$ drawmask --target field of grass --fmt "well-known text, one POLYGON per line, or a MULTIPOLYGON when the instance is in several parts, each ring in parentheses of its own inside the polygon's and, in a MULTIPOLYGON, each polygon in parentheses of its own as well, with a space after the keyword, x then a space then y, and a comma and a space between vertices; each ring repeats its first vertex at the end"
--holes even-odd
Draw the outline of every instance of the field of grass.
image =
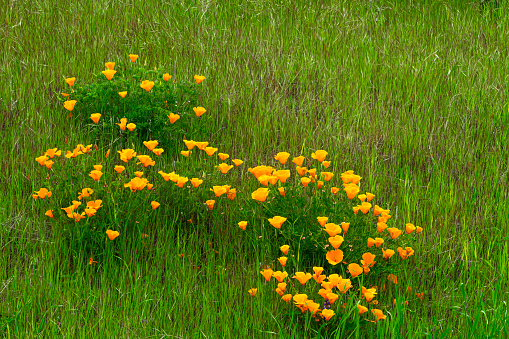
MULTIPOLYGON (((139 54, 139 63, 166 70, 177 80, 204 74, 199 103, 213 119, 212 132, 207 141, 251 166, 275 164, 274 154, 285 150, 294 156, 320 149, 327 150, 332 163, 330 171, 338 174, 352 169, 363 178, 362 185, 376 194, 378 205, 391 210, 393 226, 411 222, 425 228, 415 247, 414 265, 400 279, 413 282, 425 293, 423 299, 412 297, 407 308, 387 310, 387 319, 374 323, 360 321, 350 330, 331 332, 333 338, 464 338, 509 337, 508 293, 509 225, 509 114, 508 95, 509 7, 502 1, 317 1, 96 1, 42 1, 10 0, 0 7, 0 146, 3 156, 0 160, 0 335, 7 338, 57 337, 98 338, 318 338, 315 328, 294 315, 258 272, 266 261, 264 246, 251 247, 230 218, 233 211, 225 209, 224 225, 189 225, 177 209, 146 221, 157 237, 150 237, 143 255, 130 248, 91 269, 87 254, 72 250, 30 196, 38 189, 46 174, 34 160, 50 148, 68 149, 88 140, 82 129, 91 122, 69 119, 57 94, 66 90, 65 78, 72 77, 89 84, 107 61, 128 61, 128 54, 139 54), (246 292, 253 287, 260 292, 253 298, 246 292), (224 274, 214 273, 219 265, 227 268, 224 274)), ((98 145, 105 152, 109 145, 98 145)))

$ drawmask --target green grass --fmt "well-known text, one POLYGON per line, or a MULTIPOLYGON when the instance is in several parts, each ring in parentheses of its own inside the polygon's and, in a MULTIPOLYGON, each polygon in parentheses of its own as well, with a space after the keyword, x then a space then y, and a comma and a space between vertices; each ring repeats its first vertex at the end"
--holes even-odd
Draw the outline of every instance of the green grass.
POLYGON ((178 79, 204 74, 202 104, 216 118, 210 143, 254 166, 271 163, 278 150, 300 155, 301 149, 326 149, 332 157, 332 172, 337 173, 352 169, 363 177, 362 185, 375 193, 381 206, 391 209, 394 225, 411 222, 425 229, 415 255, 417 267, 405 278, 427 292, 423 301, 412 300, 407 312, 396 312, 370 329, 361 326, 351 337, 453 338, 509 336, 508 309, 509 153, 507 87, 509 17, 506 2, 498 1, 499 11, 490 1, 338 1, 265 1, 145 1, 141 2, 89 1, 78 3, 15 0, 0 8, 0 147, 4 156, 0 160, 1 223, 0 236, 0 332, 5 338, 60 337, 309 338, 316 334, 302 330, 274 292, 265 288, 259 272, 259 254, 248 249, 235 230, 200 232, 199 228, 181 231, 178 211, 155 222, 151 248, 143 256, 126 249, 124 256, 90 269, 88 259, 69 250, 43 215, 36 214, 31 192, 39 189, 40 169, 34 159, 67 138, 71 146, 84 141, 80 129, 84 122, 70 120, 55 95, 65 88, 64 78, 74 76, 85 83, 109 61, 126 60, 129 53, 138 54, 147 67, 162 67, 178 79), (213 274, 216 264, 228 267, 224 275, 213 274), (246 293, 250 287, 260 288, 256 299, 246 293), (216 255, 208 245, 212 240, 220 254, 216 255))

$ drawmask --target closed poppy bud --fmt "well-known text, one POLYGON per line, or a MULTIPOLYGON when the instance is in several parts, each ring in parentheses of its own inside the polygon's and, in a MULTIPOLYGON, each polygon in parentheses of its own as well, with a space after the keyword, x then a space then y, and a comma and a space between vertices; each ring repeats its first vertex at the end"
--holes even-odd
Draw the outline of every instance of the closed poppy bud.
POLYGON ((154 210, 160 206, 160 203, 156 202, 157 201, 152 201, 151 204, 152 209, 154 210))
POLYGON ((375 240, 371 238, 368 238, 367 242, 367 246, 370 248, 375 244, 375 240))
POLYGON ((342 222, 341 225, 341 227, 345 233, 348 231, 350 224, 351 223, 342 222))
POLYGON ((194 78, 197 84, 200 84, 202 81, 206 79, 204 76, 195 75, 194 78))
POLYGON ((243 162, 243 161, 239 159, 235 159, 231 161, 236 165, 234 166, 238 166, 236 167, 240 166, 243 162))
POLYGON ((144 80, 139 86, 148 92, 152 89, 155 83, 151 81, 147 80, 144 80))
POLYGON ((281 188, 278 188, 279 193, 280 191, 280 195, 284 197, 285 195, 285 189, 284 187, 280 187, 281 188))
POLYGON ((164 73, 166 74, 163 74, 163 80, 167 82, 171 77, 172 76, 168 73, 164 73))
POLYGON ((114 169, 116 172, 120 174, 121 172, 125 170, 125 167, 123 166, 115 166, 114 169))
POLYGON ((115 66, 115 62, 108 62, 106 63, 105 64, 105 68, 106 66, 109 70, 113 70, 115 66))
POLYGON ((92 113, 90 117, 91 119, 94 123, 98 123, 99 119, 100 119, 101 115, 100 113, 94 113, 93 115, 92 113))
POLYGON ((407 234, 411 234, 416 228, 413 224, 407 223, 406 224, 406 232, 407 234))
POLYGON ((193 109, 197 117, 201 117, 206 111, 203 107, 193 107, 193 109))
POLYGON ((169 118, 171 124, 174 124, 180 117, 180 115, 172 113, 170 113, 170 114, 166 116, 169 118))
POLYGON ((110 80, 112 79, 114 75, 117 71, 113 70, 105 70, 107 71, 102 71, 102 72, 106 77, 109 81, 110 80))
POLYGON ((285 257, 279 257, 278 260, 283 267, 285 267, 287 262, 287 259, 289 258, 285 257))
POLYGON ((65 97, 69 96, 69 94, 65 93, 61 93, 61 95, 65 97))
POLYGON ((125 98, 127 94, 127 91, 122 91, 124 92, 118 92, 119 95, 123 98, 125 98))
POLYGON ((106 232, 107 235, 110 241, 112 241, 117 237, 119 236, 119 232, 117 231, 113 231, 109 229, 106 232))
POLYGON ((45 214, 47 216, 51 218, 54 218, 52 210, 47 210, 45 214))
POLYGON ((74 77, 70 78, 66 78, 65 80, 68 85, 72 87, 73 85, 74 87, 74 83, 76 79, 77 78, 74 77))
POLYGON ((280 249, 283 253, 283 254, 287 255, 289 250, 289 245, 284 245, 280 247, 280 249))
POLYGON ((238 223, 238 225, 242 230, 246 230, 247 225, 247 221, 242 221, 238 223))
POLYGON ((335 187, 331 187, 331 192, 333 195, 337 195, 336 194, 339 190, 339 188, 335 187))
POLYGON ((133 123, 130 123, 126 125, 127 129, 132 132, 136 127, 137 126, 133 123))
POLYGON ((206 204, 210 211, 211 210, 212 210, 214 206, 215 202, 215 200, 208 200, 207 199, 206 204))
POLYGON ((74 107, 77 102, 76 100, 69 100, 64 102, 64 107, 69 111, 73 111, 74 107))

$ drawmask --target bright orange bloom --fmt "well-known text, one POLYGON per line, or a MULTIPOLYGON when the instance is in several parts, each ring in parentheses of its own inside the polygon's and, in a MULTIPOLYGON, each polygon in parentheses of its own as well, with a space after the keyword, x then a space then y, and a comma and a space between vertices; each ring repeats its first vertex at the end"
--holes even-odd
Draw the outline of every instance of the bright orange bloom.
POLYGON ((147 186, 148 182, 149 181, 145 178, 140 178, 136 177, 132 179, 126 184, 124 184, 124 187, 126 187, 130 188, 131 192, 135 192, 137 190, 141 191, 141 190, 147 186))
POLYGON ((136 127, 136 124, 132 123, 130 123, 126 125, 127 129, 132 132, 136 127))
POLYGON ((229 200, 233 201, 235 197, 237 192, 236 189, 231 189, 227 192, 227 196, 229 200))
POLYGON ((206 204, 210 211, 211 210, 212 210, 214 206, 215 202, 215 200, 208 200, 207 199, 206 204))
POLYGON ((327 261, 332 265, 336 265, 341 262, 343 261, 343 251, 342 251, 338 249, 334 249, 336 250, 329 251, 327 252, 326 257, 327 261))
POLYGON ((336 194, 339 190, 339 188, 335 187, 331 187, 331 193, 335 195, 336 195, 336 194))
POLYGON ((205 149, 209 144, 209 142, 195 142, 196 146, 197 147, 201 150, 205 150, 205 149))
POLYGON ((61 156, 61 150, 59 150, 57 151, 58 148, 53 148, 55 149, 48 149, 45 153, 44 155, 48 156, 50 158, 54 158, 56 156, 61 156))
POLYGON ((320 276, 324 269, 323 267, 313 267, 314 275, 316 276, 320 276))
POLYGON ((139 55, 129 54, 129 57, 132 62, 135 62, 137 60, 138 56, 139 55))
POLYGON ((288 274, 287 272, 275 271, 277 272, 273 272, 273 276, 279 283, 283 283, 284 279, 288 276, 288 274))
POLYGON ((292 299, 292 295, 290 294, 285 294, 287 295, 283 295, 282 298, 287 304, 291 304, 290 303, 292 299))
POLYGON ((270 281, 271 278, 273 274, 274 273, 272 269, 268 268, 269 269, 262 269, 264 270, 259 272, 264 276, 264 277, 266 281, 270 281))
POLYGON ((323 311, 322 309, 321 316, 327 321, 329 321, 335 314, 335 312, 331 309, 324 309, 323 311))
POLYGON ((410 247, 406 247, 406 249, 404 249, 400 247, 399 246, 397 250, 403 260, 407 259, 410 256, 414 254, 414 250, 410 247))
POLYGON ((89 175, 93 180, 98 181, 99 181, 100 177, 104 174, 102 172, 97 170, 92 170, 94 171, 91 171, 89 175))
POLYGON ((255 288, 250 288, 252 289, 248 290, 248 293, 252 296, 254 297, 256 295, 257 291, 257 289, 255 288))
POLYGON ((297 166, 296 169, 299 175, 301 176, 305 175, 308 171, 309 170, 305 167, 303 167, 297 166))
POLYGON ((280 247, 280 249, 283 253, 283 254, 287 255, 289 250, 289 245, 284 245, 280 247))
POLYGON ((160 206, 160 203, 156 202, 157 201, 152 201, 151 204, 152 209, 154 210, 160 206))
POLYGON ((89 197, 90 195, 94 193, 94 191, 92 189, 88 188, 84 188, 80 193, 79 191, 78 199, 80 200, 85 197, 89 197))
POLYGON ((127 91, 121 91, 123 92, 118 92, 119 96, 122 96, 120 97, 125 98, 127 94, 127 91))
POLYGON ((287 259, 289 258, 285 257, 279 257, 278 260, 283 267, 285 267, 287 262, 287 259))
POLYGON ((363 272, 363 270, 359 265, 355 263, 352 263, 347 266, 347 268, 348 270, 352 276, 353 277, 355 277, 359 275, 363 272))
POLYGON ((88 201, 87 203, 87 207, 90 208, 97 210, 102 207, 102 200, 97 199, 99 200, 88 201))
POLYGON ((140 84, 140 87, 147 91, 148 92, 152 89, 155 83, 153 81, 145 80, 140 84))
POLYGON ((211 147, 207 147, 203 150, 206 152, 208 156, 212 156, 218 149, 218 148, 211 147))
POLYGON ((146 155, 138 155, 137 157, 140 162, 136 164, 142 164, 145 166, 143 167, 153 166, 155 165, 155 161, 152 160, 150 156, 146 155))
POLYGON ((383 258, 387 260, 388 259, 390 259, 395 252, 394 250, 390 249, 384 250, 386 249, 382 249, 383 254, 383 258))
POLYGON ((269 166, 258 166, 254 168, 249 168, 248 171, 254 175, 257 180, 260 176, 265 175, 269 176, 272 174, 273 170, 273 168, 269 166))
POLYGON ((155 155, 160 156, 164 151, 164 149, 160 148, 154 148, 152 151, 155 155))
POLYGON ((261 202, 265 202, 269 192, 269 189, 267 188, 258 188, 256 191, 252 192, 252 199, 257 200, 261 202))
POLYGON ((353 287, 350 279, 343 279, 340 277, 341 278, 337 284, 337 287, 340 292, 344 294, 351 288, 353 287))
POLYGON ((334 293, 328 293, 327 296, 327 298, 332 305, 339 297, 340 296, 334 293))
POLYGON ((92 208, 87 208, 86 207, 85 212, 88 217, 90 217, 95 215, 97 210, 96 210, 92 208))
MULTIPOLYGON (((316 170, 317 172, 316 168, 312 168, 314 169, 309 169, 307 173, 308 174, 314 179, 315 177, 316 179, 316 170)), ((314 183, 314 180, 313 181, 314 183)))
POLYGON ((377 320, 382 320, 386 319, 386 315, 383 314, 382 310, 376 309, 371 309, 372 313, 376 316, 377 320))
POLYGON ((115 66, 115 62, 108 62, 106 63, 105 64, 105 68, 106 66, 109 70, 113 70, 115 66))
POLYGON ((157 140, 152 140, 148 141, 143 141, 143 144, 151 151, 159 144, 157 140))
POLYGON ((362 195, 358 195, 357 198, 362 202, 364 202, 366 200, 367 196, 364 194, 360 194, 362 195))
POLYGON ((279 216, 275 216, 274 218, 269 218, 268 220, 271 225, 278 229, 280 229, 282 224, 287 220, 287 218, 279 216))
POLYGON ((121 130, 125 130, 127 124, 127 120, 126 118, 122 118, 121 121, 121 123, 117 123, 116 122, 117 126, 118 124, 121 130))
POLYGON ((167 82, 172 77, 169 73, 165 73, 164 75, 163 73, 163 80, 167 82))
POLYGON ((166 116, 169 118, 171 124, 174 124, 180 117, 180 115, 172 113, 170 113, 170 114, 166 116))
POLYGON ((372 206, 370 203, 366 202, 362 202, 361 206, 360 204, 360 209, 363 214, 367 214, 372 206))
POLYGON ((305 187, 309 186, 308 185, 311 181, 311 179, 307 177, 303 177, 302 179, 301 177, 301 184, 305 187))
POLYGON ((181 151, 180 153, 185 157, 187 157, 185 158, 189 157, 190 153, 190 151, 181 151))
POLYGON ((53 213, 53 211, 51 210, 47 210, 45 214, 47 216, 51 218, 54 218, 53 213))
POLYGON ((109 148, 105 155, 105 159, 106 158, 108 157, 110 153, 110 149, 109 148))
POLYGON ((360 305, 357 305, 359 315, 360 315, 368 311, 368 308, 364 306, 360 305))
POLYGON ((314 159, 318 160, 320 163, 324 161, 326 156, 327 156, 328 152, 327 152, 323 150, 319 150, 311 154, 311 157, 314 159))
POLYGON ((303 162, 305 159, 305 157, 304 156, 301 156, 293 158, 292 162, 296 164, 296 165, 300 167, 301 165, 302 167, 303 162))
POLYGON ((373 259, 377 256, 375 255, 374 255, 369 252, 363 254, 361 262, 362 263, 364 267, 371 267, 377 262, 373 259))
POLYGON ((367 191, 366 195, 367 197, 367 201, 369 202, 376 196, 371 193, 368 193, 367 191))
POLYGON ((192 178, 190 181, 195 189, 196 188, 198 188, 202 183, 204 181, 197 178, 192 178))
POLYGON ((216 197, 219 197, 227 192, 226 188, 222 186, 212 186, 214 187, 210 190, 213 191, 216 197))
MULTIPOLYGON (((177 181, 175 185, 179 187, 179 188, 183 188, 184 184, 190 180, 186 177, 178 176, 178 177, 177 181)), ((210 206, 209 207, 211 210, 210 206)))
POLYGON ((280 195, 284 197, 285 195, 285 188, 283 187, 279 187, 278 190, 280 194, 280 195))
POLYGON ((49 169, 51 169, 51 168, 54 163, 54 161, 50 160, 51 161, 46 161, 44 165, 49 169))
POLYGON ((193 107, 193 109, 197 117, 201 117, 206 111, 203 107, 193 107))
POLYGON ((48 157, 46 156, 41 156, 37 158, 34 159, 42 166, 44 166, 46 162, 48 159, 48 157))
POLYGON ((398 237, 402 234, 402 231, 397 228, 391 227, 393 228, 387 228, 387 230, 388 230, 390 234, 392 239, 394 239, 398 237))
POLYGON ((92 266, 96 266, 97 262, 98 261, 94 261, 92 257, 89 259, 89 261, 88 265, 92 266))
POLYGON ((241 229, 245 231, 247 226, 247 221, 240 221, 238 224, 238 225, 241 229))
POLYGON ((331 162, 329 161, 323 161, 322 164, 325 168, 328 168, 330 166, 331 162))
POLYGON ((342 230, 339 226, 339 225, 332 223, 326 223, 324 227, 324 231, 325 231, 330 235, 328 236, 333 237, 342 232, 342 230))
POLYGON ((224 174, 226 174, 232 167, 233 169, 233 165, 227 165, 226 163, 222 163, 217 166, 216 167, 224 174))
POLYGON ((338 249, 341 245, 343 243, 344 239, 342 236, 337 235, 333 237, 329 237, 329 239, 328 239, 330 243, 334 248, 334 249, 338 249))
POLYGON ((76 100, 68 100, 70 101, 65 101, 64 103, 64 107, 69 111, 73 111, 74 107, 77 102, 76 100))
POLYGON ((292 277, 296 279, 302 284, 300 285, 304 285, 308 280, 312 278, 312 275, 309 273, 300 272, 296 272, 294 277, 292 277))
POLYGON ((103 166, 101 165, 93 165, 94 169, 100 171, 101 171, 103 166))
POLYGON ((117 71, 113 70, 105 70, 107 71, 102 71, 102 72, 106 77, 108 80, 112 80, 112 79, 114 75, 117 71))
POLYGON ((61 95, 65 97, 69 96, 69 94, 67 93, 60 93, 61 95))
POLYGON ((275 159, 279 161, 280 163, 284 165, 287 161, 290 155, 289 153, 285 152, 280 152, 275 155, 275 159))
POLYGON ((406 224, 406 232, 407 234, 411 234, 416 228, 413 224, 407 223, 406 224))
POLYGON ((328 218, 329 217, 317 217, 317 219, 319 223, 322 227, 325 226, 326 222, 327 224, 328 218))
POLYGON ((109 229, 106 232, 107 235, 110 241, 112 241, 117 237, 120 235, 118 231, 113 231, 109 229))
POLYGON ((194 78, 197 84, 200 84, 202 81, 206 79, 204 76, 195 75, 194 78))
POLYGON ((323 179, 327 182, 331 180, 334 175, 332 172, 321 172, 321 176, 325 178, 323 179))
POLYGON ((289 178, 291 174, 290 175, 290 170, 278 170, 273 173, 278 179, 281 183, 285 183, 288 178, 289 178))
POLYGON ((316 185, 317 189, 318 189, 322 188, 324 184, 324 182, 322 181, 317 181, 317 187, 316 185))
POLYGON ((243 161, 239 159, 235 159, 231 161, 236 165, 234 166, 238 166, 236 167, 240 166, 243 162, 243 161))
POLYGON ((384 230, 388 227, 386 223, 380 222, 377 223, 377 228, 379 233, 383 232, 383 230, 384 230))
POLYGON ((416 229, 416 233, 419 233, 423 231, 423 228, 419 226, 417 226, 416 229))
POLYGON ((65 80, 68 85, 72 87, 73 85, 74 87, 74 83, 76 79, 77 78, 74 77, 70 78, 66 78, 65 80))
POLYGON ((85 218, 85 212, 83 212, 80 214, 74 212, 71 214, 67 214, 68 217, 72 219, 74 219, 75 222, 77 222, 84 218, 85 218))
POLYGON ((360 189, 355 185, 351 186, 348 186, 344 188, 345 192, 346 192, 349 199, 351 200, 359 193, 360 189))

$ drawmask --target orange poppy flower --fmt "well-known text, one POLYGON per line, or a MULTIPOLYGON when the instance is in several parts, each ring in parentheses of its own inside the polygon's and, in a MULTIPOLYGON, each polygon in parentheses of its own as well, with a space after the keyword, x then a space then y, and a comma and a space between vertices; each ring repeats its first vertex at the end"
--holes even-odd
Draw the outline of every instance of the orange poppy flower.
POLYGON ((235 159, 231 161, 236 165, 234 166, 238 166, 236 167, 240 166, 243 162, 243 161, 239 159, 235 159))
POLYGON ((56 156, 61 156, 61 150, 59 150, 57 151, 58 148, 53 148, 55 149, 48 149, 45 153, 44 155, 48 156, 50 158, 54 158, 56 156))
POLYGON ((238 225, 241 229, 245 231, 247 226, 247 221, 242 221, 238 223, 238 225))
POLYGON ((252 192, 252 199, 257 200, 261 202, 265 202, 267 197, 269 193, 269 189, 267 188, 258 188, 256 191, 252 192))
POLYGON ((347 266, 347 268, 348 270, 352 276, 353 277, 355 277, 359 275, 363 272, 363 270, 359 265, 355 263, 352 263, 347 266))
MULTIPOLYGON (((184 184, 190 180, 186 177, 178 176, 177 180, 178 181, 174 184, 180 188, 183 188, 184 184)), ((209 205, 210 210, 211 209, 209 205)), ((213 204, 212 205, 213 207, 213 204)))
POLYGON ((362 202, 364 202, 366 200, 367 196, 364 194, 360 194, 362 195, 358 195, 357 198, 362 202))
POLYGON ((64 107, 69 111, 73 111, 74 107, 77 102, 76 100, 69 100, 64 102, 64 107))
POLYGON ((226 174, 232 167, 233 169, 233 165, 227 165, 226 163, 222 163, 217 166, 216 167, 224 174, 226 174))
POLYGON ((172 77, 169 73, 165 73, 164 75, 163 73, 163 80, 167 82, 172 77))
POLYGON ((280 251, 281 250, 283 254, 287 255, 289 250, 289 245, 283 245, 280 247, 280 251))
POLYGON ((317 172, 316 168, 312 168, 314 169, 309 169, 307 173, 308 174, 314 179, 316 176, 316 170, 317 172))
POLYGON ((157 140, 152 140, 148 141, 143 141, 143 144, 151 151, 159 144, 157 140))
POLYGON ((132 123, 130 123, 126 125, 127 129, 132 132, 136 127, 136 124, 132 123))
POLYGON ((37 158, 34 159, 42 166, 44 166, 46 162, 48 159, 48 157, 46 156, 41 156, 37 158))
POLYGON ((72 87, 73 85, 74 87, 74 83, 76 79, 77 78, 74 77, 70 78, 66 78, 65 80, 68 85, 72 87))
POLYGON ((334 249, 336 250, 329 251, 327 252, 326 257, 327 261, 332 265, 336 265, 341 262, 343 261, 343 251, 342 251, 338 249, 334 249))
POLYGON ((87 207, 90 208, 97 210, 102 207, 102 200, 97 199, 99 200, 88 201, 87 203, 87 207))
POLYGON ((98 261, 94 261, 92 257, 89 259, 89 261, 88 265, 95 266, 96 266, 97 262, 98 261))
POLYGON ((208 156, 212 156, 218 149, 219 148, 209 147, 205 147, 205 149, 204 149, 208 156))
POLYGON ((117 237, 120 235, 118 231, 114 231, 109 229, 106 232, 106 233, 110 241, 112 241, 117 237))
POLYGON ((231 189, 227 192, 227 196, 229 200, 233 201, 235 197, 237 192, 236 193, 236 189, 231 189))
POLYGON ((327 156, 328 152, 327 152, 323 150, 319 150, 311 154, 311 157, 314 159, 318 160, 320 163, 324 161, 326 156, 327 156))
POLYGON ((377 228, 379 233, 383 232, 383 230, 384 230, 388 227, 386 223, 380 222, 377 223, 377 228))
POLYGON ((275 155, 275 159, 278 160, 283 166, 286 163, 290 155, 289 153, 285 152, 280 152, 275 155))
POLYGON ((102 72, 106 77, 108 80, 112 80, 112 79, 114 75, 117 71, 113 70, 105 70, 107 71, 102 71, 102 72))
POLYGON ((290 294, 285 294, 287 295, 283 295, 282 298, 287 304, 291 304, 290 303, 292 299, 292 295, 290 294))
POLYGON ((421 233, 423 230, 423 228, 419 226, 417 226, 416 229, 416 233, 421 233))
POLYGON ((129 57, 132 62, 135 62, 137 60, 138 56, 139 55, 129 54, 129 57))
POLYGON ((300 272, 296 272, 294 277, 293 278, 297 279, 301 284, 302 285, 306 284, 307 281, 312 278, 312 275, 309 273, 300 272))
POLYGON ((303 177, 302 179, 301 177, 301 184, 305 187, 309 186, 308 185, 311 181, 311 179, 307 177, 303 177))
POLYGON ((106 66, 109 70, 113 70, 115 66, 115 62, 108 62, 106 63, 105 64, 105 68, 106 66))
POLYGON ((97 210, 96 210, 92 208, 87 208, 86 207, 85 212, 88 217, 94 216, 97 210))
POLYGON ((194 111, 197 117, 201 117, 206 111, 203 107, 193 107, 193 111, 194 111))
POLYGON ((339 226, 339 225, 332 223, 326 223, 324 227, 324 231, 328 233, 330 237, 333 237, 342 232, 342 230, 339 226))
POLYGON ((387 260, 388 259, 390 259, 395 252, 394 250, 390 249, 384 250, 386 249, 382 249, 383 254, 383 258, 387 260))
POLYGON ((68 217, 72 219, 74 219, 75 222, 77 222, 84 218, 85 218, 85 212, 83 212, 80 214, 74 212, 71 214, 67 214, 68 217))
POLYGON ((100 119, 101 115, 100 113, 94 113, 93 115, 92 113, 90 117, 94 123, 98 123, 99 119, 100 119))
POLYGON ((324 269, 323 267, 313 267, 314 275, 316 276, 320 276, 324 269))
POLYGON ((368 308, 364 306, 360 305, 357 305, 359 315, 360 315, 368 311, 368 308))
POLYGON ((269 218, 268 220, 271 225, 278 229, 280 229, 282 224, 287 220, 287 218, 279 216, 275 216, 274 218, 269 218))
POLYGON ((317 181, 317 187, 316 185, 317 189, 318 189, 322 188, 324 184, 324 182, 322 181, 317 181))
POLYGON ((329 217, 317 217, 317 219, 319 223, 322 227, 325 226, 326 222, 327 224, 328 218, 329 217))
POLYGON ((207 199, 206 204, 210 211, 211 210, 212 210, 214 206, 215 202, 215 200, 208 200, 207 199))
POLYGON ((279 257, 278 260, 283 267, 285 267, 287 262, 287 259, 289 258, 285 257, 279 257))
POLYGON ((386 315, 383 314, 382 310, 376 309, 371 309, 372 313, 376 316, 377 320, 382 320, 386 319, 386 315))
POLYGON ((202 81, 206 79, 204 76, 195 75, 194 78, 197 84, 200 84, 202 81))
POLYGON ((283 187, 279 187, 278 190, 280 194, 280 195, 284 197, 285 195, 285 188, 283 187))
POLYGON ((301 165, 302 167, 303 162, 305 159, 305 157, 304 156, 301 156, 293 158, 292 162, 296 164, 296 165, 300 167, 301 165))
POLYGON ((51 210, 47 210, 45 214, 47 216, 51 218, 54 218, 53 213, 53 211, 51 210))
POLYGON ((187 157, 185 158, 189 157, 190 153, 190 151, 181 151, 180 153, 185 157, 187 157))
POLYGON ((97 170, 92 170, 94 171, 91 171, 89 175, 93 180, 98 181, 99 181, 100 177, 104 174, 102 172, 97 170))
POLYGON ((407 234, 411 234, 416 228, 413 224, 407 223, 406 224, 406 232, 407 234))
POLYGON ((377 256, 375 255, 374 255, 369 252, 362 254, 362 258, 361 263, 362 263, 364 267, 371 267, 377 262, 373 259, 377 256))
POLYGON ((273 276, 279 283, 283 283, 284 279, 288 276, 288 274, 287 272, 275 271, 277 272, 273 272, 273 276))
POLYGON ((180 117, 180 115, 172 113, 170 113, 170 114, 166 116, 168 117, 171 124, 174 124, 180 117))
POLYGON ((250 288, 252 289, 248 290, 248 293, 252 296, 254 297, 255 296, 257 292, 257 288, 250 288))
POLYGON ((157 201, 152 201, 151 204, 152 209, 154 210, 160 206, 160 203, 156 202, 157 201))
POLYGON ((328 168, 330 166, 331 162, 329 161, 323 161, 322 164, 325 168, 328 168))
POLYGON ((264 277, 266 281, 270 281, 271 278, 273 274, 274 273, 272 269, 268 268, 269 269, 262 269, 264 270, 259 272, 264 276, 264 277))
POLYGON ((334 249, 338 249, 341 245, 343 243, 344 239, 342 236, 337 235, 333 237, 329 237, 329 239, 328 239, 330 243, 334 248, 334 249))
POLYGON ((152 89, 155 83, 153 81, 145 80, 140 84, 140 87, 147 91, 148 92, 152 89))
POLYGON ((394 239, 398 237, 402 234, 402 231, 397 228, 391 227, 393 228, 387 228, 387 230, 388 230, 390 234, 392 239, 394 239))
POLYGON ((227 192, 226 188, 222 186, 212 186, 214 187, 210 190, 213 191, 216 197, 219 197, 227 192))
POLYGON ((351 200, 359 193, 360 189, 355 185, 351 185, 344 188, 344 189, 346 193, 348 198, 351 200))
POLYGON ((334 174, 331 172, 321 172, 321 176, 325 178, 323 179, 327 182, 331 180, 333 178, 334 174))
POLYGON ((327 321, 329 321, 335 314, 335 312, 331 309, 324 309, 323 311, 322 309, 321 316, 327 321))
POLYGON ((195 189, 196 188, 198 188, 202 183, 204 181, 197 178, 192 178, 190 181, 195 189))
POLYGON ((118 92, 119 96, 122 96, 120 97, 125 98, 127 94, 127 91, 122 91, 124 92, 118 92))
POLYGON ((349 289, 353 287, 350 279, 343 279, 340 277, 341 279, 338 281, 337 286, 338 290, 342 293, 345 294, 349 289))
POLYGON ((331 192, 333 195, 337 195, 336 194, 339 190, 339 188, 335 187, 331 187, 331 192))
POLYGON ((127 119, 126 118, 122 118, 121 121, 121 123, 117 123, 116 122, 117 126, 118 124, 121 130, 125 130, 127 122, 127 119))

